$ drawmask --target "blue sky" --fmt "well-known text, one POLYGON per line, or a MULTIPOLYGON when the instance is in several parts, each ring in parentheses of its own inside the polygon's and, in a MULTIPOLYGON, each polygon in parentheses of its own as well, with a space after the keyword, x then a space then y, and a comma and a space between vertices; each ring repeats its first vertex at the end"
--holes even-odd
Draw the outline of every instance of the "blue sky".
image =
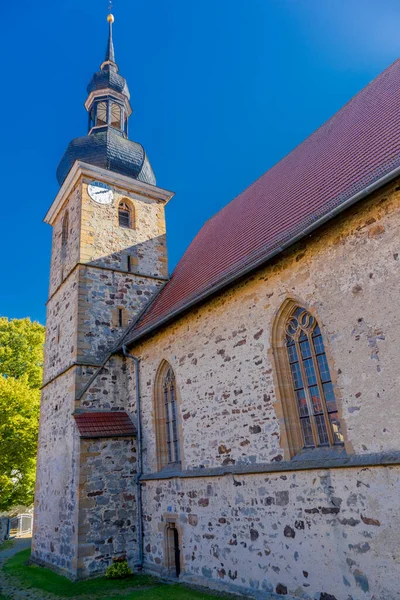
MULTIPOLYGON (((202 224, 333 114, 358 91, 399 56, 400 9, 396 0, 167 0, 114 0, 116 57, 122 74, 128 79, 134 112, 130 122, 130 137, 145 146, 160 186, 177 192, 167 209, 168 242, 171 270, 202 224)), ((102 61, 107 37, 107 0, 17 1, 3 5, 0 49, 3 60, 0 105, 2 117, 1 176, 0 266, 2 275, 0 294, 0 315, 16 318, 28 316, 44 323, 48 284, 51 240, 51 229, 41 221, 57 192, 56 167, 71 138, 86 134, 87 116, 83 105, 89 80, 102 61)))

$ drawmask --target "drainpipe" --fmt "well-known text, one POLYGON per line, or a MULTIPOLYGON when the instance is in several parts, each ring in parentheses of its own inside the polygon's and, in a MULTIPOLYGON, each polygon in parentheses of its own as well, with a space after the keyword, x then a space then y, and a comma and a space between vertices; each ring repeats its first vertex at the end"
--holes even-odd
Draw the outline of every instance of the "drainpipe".
POLYGON ((136 476, 137 492, 138 520, 138 531, 139 553, 139 561, 138 568, 140 572, 143 568, 143 521, 142 498, 142 490, 140 480, 140 478, 143 472, 142 449, 141 408, 140 386, 139 367, 139 359, 129 353, 125 345, 123 345, 122 349, 124 357, 129 358, 134 361, 135 365, 136 404, 137 414, 137 439, 138 461, 138 467, 136 476))

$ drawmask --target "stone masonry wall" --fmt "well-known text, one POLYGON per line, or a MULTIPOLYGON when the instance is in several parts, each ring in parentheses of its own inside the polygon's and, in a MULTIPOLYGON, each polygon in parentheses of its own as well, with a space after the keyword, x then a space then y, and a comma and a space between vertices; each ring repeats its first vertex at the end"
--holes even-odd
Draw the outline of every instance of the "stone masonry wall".
POLYGON ((136 567, 138 555, 137 534, 137 512, 136 495, 137 485, 135 480, 137 459, 136 452, 136 439, 113 438, 101 440, 82 440, 80 457, 79 516, 78 538, 79 542, 78 577, 85 577, 103 573, 113 558, 126 556, 131 567, 136 567))
POLYGON ((52 565, 72 576, 76 574, 77 558, 77 512, 79 472, 79 440, 74 421, 71 416, 74 405, 74 386, 75 376, 74 369, 71 370, 45 387, 42 393, 39 438, 39 445, 35 499, 32 557, 35 561, 52 565))
POLYGON ((399 567, 398 542, 400 534, 400 475, 398 467, 324 470, 210 478, 147 481, 143 487, 145 550, 145 564, 148 571, 165 574, 165 530, 167 520, 175 519, 180 536, 182 580, 230 591, 243 592, 262 600, 268 592, 278 593, 278 597, 293 597, 305 600, 399 600, 398 571, 399 567))
POLYGON ((77 305, 78 303, 79 273, 75 270, 67 279, 63 284, 50 299, 47 306, 46 327, 45 361, 44 370, 44 381, 48 381, 69 366, 76 360, 77 354, 77 339, 78 317, 77 305))
POLYGON ((131 256, 132 272, 157 277, 168 277, 168 267, 166 247, 164 204, 160 201, 113 185, 114 199, 111 205, 102 205, 95 202, 90 198, 87 191, 88 179, 84 178, 82 188, 81 262, 127 271, 127 255, 131 256), (120 201, 127 198, 134 210, 134 225, 131 229, 118 226, 118 208, 120 201))
POLYGON ((75 266, 79 260, 80 244, 81 195, 81 184, 78 182, 72 191, 67 201, 61 209, 53 226, 51 267, 49 293, 50 298, 62 282, 68 275, 75 266), (69 214, 68 241, 65 250, 64 258, 62 251, 62 232, 64 216, 67 209, 69 214))
MULTIPOLYGON (((264 463, 276 465, 287 458, 281 445, 281 411, 276 392, 275 366, 271 349, 272 325, 283 303, 290 297, 315 312, 322 329, 348 454, 360 455, 399 452, 398 343, 400 336, 400 317, 398 309, 398 286, 400 266, 400 187, 395 183, 349 211, 280 258, 132 348, 132 353, 140 357, 144 466, 146 474, 157 471, 154 413, 154 384, 159 364, 165 359, 173 366, 177 382, 178 412, 183 470, 264 463)), ((169 478, 146 482, 144 500, 146 515, 145 545, 148 564, 158 569, 166 558, 162 541, 167 516, 176 517, 183 541, 184 572, 190 578, 262 592, 271 588, 298 598, 318 598, 321 592, 339 600, 397 600, 398 558, 395 548, 399 518, 398 469, 394 467, 324 470, 324 454, 316 448, 312 455, 321 468, 305 472, 192 479, 169 478)))
POLYGON ((399 383, 397 347, 400 336, 400 315, 398 309, 398 285, 400 269, 400 245, 398 233, 400 224, 400 190, 394 185, 363 204, 359 205, 309 240, 239 284, 188 314, 131 350, 141 358, 141 368, 145 470, 153 473, 156 469, 154 410, 154 383, 161 360, 167 360, 175 370, 182 441, 183 468, 217 467, 221 465, 280 461, 284 457, 280 442, 280 427, 276 410, 276 382, 271 350, 271 328, 283 302, 290 297, 315 311, 323 333, 348 452, 360 454, 400 449, 397 432, 400 419, 400 405, 397 401, 399 383))
POLYGON ((164 282, 156 279, 141 277, 131 274, 88 267, 81 267, 79 283, 79 305, 78 358, 100 362, 121 336, 128 325, 150 300, 164 282), (117 312, 120 307, 127 312, 122 327, 119 326, 117 312))
MULTIPOLYGON (((77 408, 98 410, 114 410, 123 409, 130 413, 135 423, 136 417, 136 394, 133 382, 134 378, 134 369, 133 362, 119 355, 113 355, 93 382, 77 406, 77 408)), ((82 382, 85 382, 93 374, 94 370, 82 367, 82 382)))

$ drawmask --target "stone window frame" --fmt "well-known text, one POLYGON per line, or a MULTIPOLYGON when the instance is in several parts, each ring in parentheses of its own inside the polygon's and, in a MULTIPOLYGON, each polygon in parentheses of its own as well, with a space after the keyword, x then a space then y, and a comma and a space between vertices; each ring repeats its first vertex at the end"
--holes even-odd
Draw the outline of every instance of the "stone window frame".
POLYGON ((115 306, 112 311, 112 327, 121 329, 127 327, 129 323, 129 313, 126 307, 120 306, 115 306))
POLYGON ((285 460, 289 460, 304 450, 314 455, 321 450, 325 452, 327 448, 333 451, 342 449, 348 445, 346 437, 346 429, 342 419, 342 405, 341 398, 338 392, 335 369, 326 335, 314 308, 309 306, 300 300, 288 297, 283 303, 275 316, 271 336, 271 350, 274 367, 273 375, 275 383, 276 397, 275 410, 280 424, 280 443, 283 450, 285 460), (285 328, 286 324, 297 308, 301 308, 310 313, 317 323, 320 329, 332 382, 337 406, 341 432, 344 439, 344 444, 324 446, 317 446, 313 448, 305 448, 298 409, 295 394, 286 343, 286 335, 285 328))
POLYGON ((166 469, 174 469, 181 470, 183 458, 182 429, 182 421, 180 417, 180 397, 175 370, 170 362, 163 358, 158 368, 155 379, 153 397, 154 419, 156 446, 156 455, 157 467, 159 471, 166 469), (179 449, 179 461, 170 463, 168 455, 167 430, 167 425, 165 403, 164 388, 163 383, 164 377, 170 368, 175 376, 175 395, 176 411, 177 429, 179 449))
POLYGON ((122 228, 132 230, 136 229, 136 213, 135 208, 133 203, 130 199, 126 197, 122 197, 118 202, 117 207, 117 225, 122 228), (129 225, 121 225, 120 216, 120 211, 127 212, 129 213, 129 225))

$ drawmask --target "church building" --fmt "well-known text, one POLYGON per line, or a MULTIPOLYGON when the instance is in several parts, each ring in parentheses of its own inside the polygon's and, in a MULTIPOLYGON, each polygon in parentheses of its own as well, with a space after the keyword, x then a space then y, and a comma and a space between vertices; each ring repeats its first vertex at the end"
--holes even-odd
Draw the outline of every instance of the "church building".
POLYGON ((103 574, 113 560, 126 557, 131 569, 252 598, 283 597, 306 600, 399 600, 400 555, 400 372, 399 368, 400 188, 400 59, 391 65, 314 133, 204 224, 170 276, 166 242, 165 207, 174 194, 159 186, 143 145, 129 140, 129 121, 132 111, 127 82, 119 72, 113 47, 113 15, 109 15, 109 38, 105 59, 90 81, 85 106, 88 113, 88 134, 71 141, 56 171, 60 189, 45 218, 53 231, 44 374, 41 408, 32 560, 77 580, 103 574))

